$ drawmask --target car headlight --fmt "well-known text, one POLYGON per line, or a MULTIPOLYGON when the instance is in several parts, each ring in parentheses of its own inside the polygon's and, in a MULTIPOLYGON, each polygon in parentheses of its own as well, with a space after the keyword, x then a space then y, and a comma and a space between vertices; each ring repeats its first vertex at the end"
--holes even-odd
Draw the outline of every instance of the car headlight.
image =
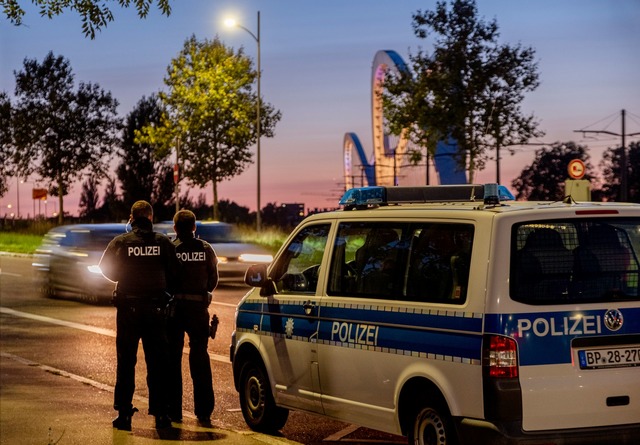
POLYGON ((268 254, 242 254, 239 258, 240 261, 250 263, 269 263, 273 261, 273 256, 268 254))
POLYGON ((89 265, 91 266, 87 266, 88 271, 92 273, 101 274, 103 273, 98 265, 89 265))

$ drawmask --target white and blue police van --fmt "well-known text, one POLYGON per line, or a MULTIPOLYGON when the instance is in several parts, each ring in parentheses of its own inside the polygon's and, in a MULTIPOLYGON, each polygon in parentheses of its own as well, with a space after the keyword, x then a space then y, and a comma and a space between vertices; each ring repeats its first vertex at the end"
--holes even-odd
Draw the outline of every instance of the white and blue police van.
POLYGON ((341 200, 342 210, 309 216, 293 231, 271 264, 250 266, 244 280, 253 287, 238 305, 231 350, 235 383, 245 420, 254 431, 274 431, 283 428, 290 410, 299 410, 409 438, 410 444, 640 444, 640 204, 562 201, 556 202, 518 202, 497 184, 409 187, 368 187, 349 190, 341 200))

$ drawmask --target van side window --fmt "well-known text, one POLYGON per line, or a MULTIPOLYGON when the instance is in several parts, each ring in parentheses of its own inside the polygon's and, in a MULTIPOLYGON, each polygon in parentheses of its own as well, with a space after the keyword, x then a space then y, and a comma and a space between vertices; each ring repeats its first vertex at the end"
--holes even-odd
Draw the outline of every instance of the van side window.
POLYGON ((298 233, 288 245, 271 272, 271 278, 275 281, 278 292, 283 294, 292 293, 306 293, 315 294, 318 282, 319 270, 326 247, 330 224, 320 224, 306 227, 298 233))
POLYGON ((471 251, 474 229, 472 224, 432 223, 406 223, 356 222, 358 223, 340 223, 332 257, 328 294, 368 298, 461 304, 465 301, 468 284, 471 251))
POLYGON ((432 224, 424 227, 416 238, 409 267, 407 294, 411 299, 419 301, 425 298, 431 301, 445 301, 450 302, 465 301, 468 284, 473 227, 454 224, 432 224))
POLYGON ((582 219, 557 221, 531 222, 514 226, 512 238, 510 285, 510 292, 512 299, 530 304, 557 304, 613 301, 638 298, 638 281, 640 266, 638 258, 640 250, 640 225, 637 219, 616 218, 606 219, 599 218, 594 220, 582 219))

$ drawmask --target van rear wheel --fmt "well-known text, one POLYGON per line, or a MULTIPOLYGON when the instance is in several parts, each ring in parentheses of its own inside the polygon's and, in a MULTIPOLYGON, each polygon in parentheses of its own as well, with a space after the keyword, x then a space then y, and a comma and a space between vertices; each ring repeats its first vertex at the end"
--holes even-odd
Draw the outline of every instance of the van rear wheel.
POLYGON ((433 406, 429 406, 422 404, 417 411, 409 430, 408 444, 413 445, 453 445, 457 443, 455 433, 453 429, 450 415, 447 409, 440 404, 433 406))
POLYGON ((262 364, 258 364, 251 362, 247 362, 244 366, 240 378, 240 393, 239 391, 241 409, 246 423, 253 431, 268 432, 274 432, 280 430, 285 424, 288 418, 289 411, 276 405, 270 389, 269 382, 266 372, 262 364))

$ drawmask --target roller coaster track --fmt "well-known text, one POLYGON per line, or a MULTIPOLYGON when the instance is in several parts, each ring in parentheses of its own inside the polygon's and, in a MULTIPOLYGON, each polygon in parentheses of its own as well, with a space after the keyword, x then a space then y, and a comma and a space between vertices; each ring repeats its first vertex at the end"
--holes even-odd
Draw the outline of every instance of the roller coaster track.
MULTIPOLYGON (((384 79, 389 70, 400 71, 408 70, 407 66, 399 54, 392 50, 380 50, 374 55, 371 80, 372 90, 371 99, 373 147, 373 156, 369 158, 366 153, 358 136, 352 132, 345 133, 343 144, 344 180, 346 189, 353 187, 357 176, 361 176, 361 183, 365 180, 367 185, 400 185, 397 173, 398 167, 406 163, 406 156, 409 145, 406 130, 402 131, 399 137, 395 137, 387 132, 381 96, 384 86, 384 79), (359 173, 355 169, 356 165, 360 167, 359 173)), ((440 184, 459 184, 467 182, 465 172, 458 169, 454 158, 457 148, 455 143, 439 141, 436 147, 434 163, 440 184)))

